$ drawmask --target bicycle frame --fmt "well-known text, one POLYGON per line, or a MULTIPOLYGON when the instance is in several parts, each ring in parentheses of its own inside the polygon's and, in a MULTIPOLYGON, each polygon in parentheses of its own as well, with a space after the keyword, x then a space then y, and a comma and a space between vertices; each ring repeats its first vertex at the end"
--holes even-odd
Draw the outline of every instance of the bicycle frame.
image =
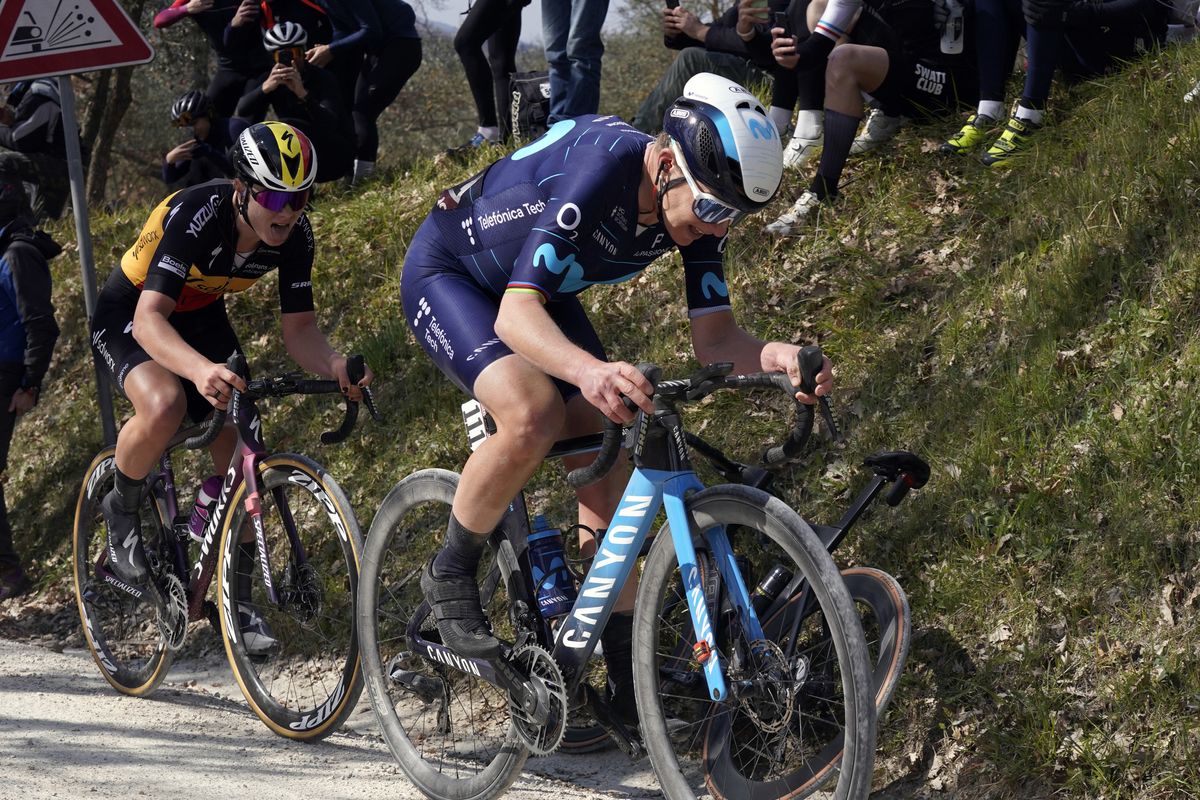
MULTIPOLYGON (((187 577, 188 621, 196 621, 204 617, 204 601, 215 571, 217 561, 215 544, 229 514, 229 501, 243 481, 247 482, 245 507, 250 516, 256 539, 264 585, 271 603, 278 605, 280 600, 271 578, 271 555, 267 547, 263 525, 257 471, 259 461, 268 455, 262 436, 261 418, 252 399, 235 392, 228 409, 229 417, 237 433, 237 442, 205 528, 198 555, 189 572, 185 534, 174 529, 180 517, 171 452, 195 432, 196 427, 180 432, 169 443, 148 485, 165 520, 169 520, 172 528, 174 570, 181 579, 187 577)), ((304 562, 306 558, 284 491, 275 488, 272 493, 299 564, 304 562)))
MULTIPOLYGON (((695 635, 694 655, 703 666, 710 699, 723 702, 730 694, 722 672, 723 658, 716 645, 714 627, 707 607, 685 497, 705 487, 692 469, 678 414, 666 413, 649 417, 640 413, 634 428, 635 466, 613 518, 581 586, 575 604, 559 625, 552 654, 562 670, 568 691, 574 691, 586 673, 586 667, 660 510, 665 508, 695 635), (658 428, 654 436, 646 437, 646 429, 658 428)), ((704 533, 736 612, 752 641, 764 638, 761 624, 751 605, 748 592, 724 527, 714 527, 704 533)), ((460 657, 447 647, 422 637, 415 617, 408 630, 409 642, 421 648, 429 658, 501 686, 505 685, 490 661, 460 657)), ((517 495, 500 526, 513 548, 526 579, 532 574, 525 539, 530 531, 523 495, 517 495)), ((511 598, 537 608, 530 598, 511 598)))

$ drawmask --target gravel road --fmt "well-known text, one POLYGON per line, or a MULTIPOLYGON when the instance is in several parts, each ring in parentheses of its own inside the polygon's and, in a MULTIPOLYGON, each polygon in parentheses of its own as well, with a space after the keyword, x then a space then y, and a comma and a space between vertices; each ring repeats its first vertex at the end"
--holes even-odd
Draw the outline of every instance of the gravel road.
MULTIPOLYGON (((223 658, 211 655, 178 660, 163 686, 149 699, 120 696, 106 684, 85 649, 47 647, 0 637, 0 800, 88 797, 253 798, 257 800, 304 797, 337 800, 344 798, 421 798, 404 776, 376 732, 366 694, 344 730, 316 744, 292 743, 269 732, 248 710, 223 658)), ((505 797, 520 800, 590 800, 661 796, 647 761, 634 764, 616 750, 577 756, 557 755, 528 761, 525 773, 505 797)))

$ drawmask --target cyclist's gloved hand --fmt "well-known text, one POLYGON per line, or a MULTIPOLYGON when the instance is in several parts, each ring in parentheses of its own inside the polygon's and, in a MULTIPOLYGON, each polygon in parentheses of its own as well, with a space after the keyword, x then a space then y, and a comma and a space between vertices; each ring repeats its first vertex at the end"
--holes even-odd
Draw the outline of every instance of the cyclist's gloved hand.
POLYGON ((192 380, 203 397, 218 410, 225 410, 230 399, 233 388, 245 392, 246 384, 237 374, 229 370, 225 365, 211 362, 204 362, 203 366, 198 370, 192 380))
MULTIPOLYGON (((760 357, 762 371, 770 372, 786 372, 793 385, 799 387, 801 383, 801 376, 799 372, 798 361, 799 346, 781 342, 769 342, 763 347, 760 357)), ((800 402, 811 405, 816 403, 818 397, 829 395, 833 387, 832 364, 827 357, 823 357, 821 369, 816 376, 816 389, 812 395, 798 390, 795 396, 800 402)))
POLYGON ((361 387, 370 386, 374 376, 369 366, 364 364, 364 377, 357 383, 352 382, 348 374, 346 356, 338 354, 331 359, 331 369, 343 392, 351 401, 358 402, 362 400, 361 387))
POLYGON ((623 362, 603 362, 596 360, 582 369, 577 384, 586 400, 614 422, 627 423, 634 421, 635 414, 627 409, 622 401, 622 396, 630 398, 636 406, 649 413, 653 412, 652 396, 653 388, 644 375, 633 365, 623 362))

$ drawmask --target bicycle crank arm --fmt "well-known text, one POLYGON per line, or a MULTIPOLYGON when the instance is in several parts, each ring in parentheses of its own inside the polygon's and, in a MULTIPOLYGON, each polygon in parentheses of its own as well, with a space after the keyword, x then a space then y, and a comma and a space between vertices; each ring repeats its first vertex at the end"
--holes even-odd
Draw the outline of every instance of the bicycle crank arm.
POLYGON ((607 700, 589 684, 585 683, 581 686, 585 692, 586 702, 596 720, 605 730, 621 751, 629 757, 632 762, 641 761, 647 754, 636 729, 632 731, 615 716, 607 700))
POLYGON ((541 701, 536 687, 512 659, 513 648, 502 642, 500 657, 490 662, 495 671, 499 686, 507 692, 511 702, 522 709, 530 720, 538 724, 545 724, 548 718, 547 702, 541 701))

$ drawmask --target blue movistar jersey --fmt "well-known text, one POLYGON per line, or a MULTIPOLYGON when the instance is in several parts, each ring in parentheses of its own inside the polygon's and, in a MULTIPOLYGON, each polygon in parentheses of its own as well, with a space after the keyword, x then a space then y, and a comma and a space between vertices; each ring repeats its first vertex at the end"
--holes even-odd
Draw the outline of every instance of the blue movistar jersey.
MULTIPOLYGON (((645 147, 653 139, 613 116, 585 116, 558 122, 541 138, 498 161, 469 180, 444 191, 418 237, 442 256, 437 259, 444 267, 458 270, 496 297, 510 291, 535 293, 550 304, 597 284, 611 284, 629 280, 675 246, 661 222, 645 227, 636 221, 645 147)), ((687 303, 692 316, 730 307, 722 264, 724 239, 706 235, 680 250, 684 266, 687 303)))

